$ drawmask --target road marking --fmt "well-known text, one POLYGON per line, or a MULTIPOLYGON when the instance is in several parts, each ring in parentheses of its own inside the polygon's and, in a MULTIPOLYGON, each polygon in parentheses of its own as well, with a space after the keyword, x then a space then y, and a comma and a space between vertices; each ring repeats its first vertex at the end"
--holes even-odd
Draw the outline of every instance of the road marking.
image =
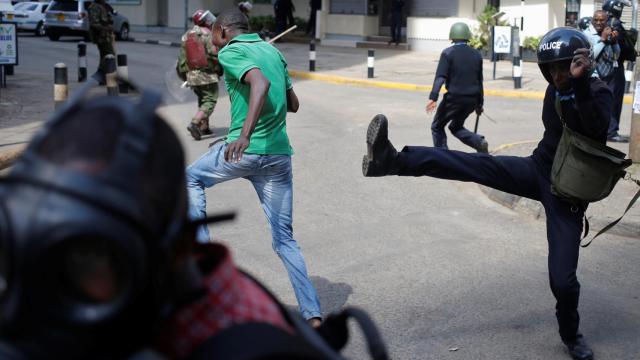
POLYGON ((518 145, 522 145, 536 143, 540 141, 541 140, 524 140, 526 141, 522 141, 504 144, 500 145, 489 152, 493 154, 498 152, 518 145))

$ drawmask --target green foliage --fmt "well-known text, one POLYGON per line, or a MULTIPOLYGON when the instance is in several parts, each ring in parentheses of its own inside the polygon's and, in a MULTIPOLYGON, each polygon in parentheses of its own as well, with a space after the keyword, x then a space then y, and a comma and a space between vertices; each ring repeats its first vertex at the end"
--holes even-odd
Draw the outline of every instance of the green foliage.
POLYGON ((306 31, 307 25, 307 20, 303 18, 297 17, 294 18, 295 24, 296 26, 297 24, 297 30, 296 28, 295 32, 304 31, 302 32, 306 31))
POLYGON ((538 37, 533 36, 535 37, 525 37, 525 38, 522 44, 523 48, 535 51, 537 51, 540 42, 542 38, 542 36, 536 36, 538 37))
POLYGON ((487 49, 491 32, 491 28, 494 26, 507 26, 509 25, 507 21, 493 18, 492 16, 498 12, 498 9, 490 5, 486 5, 481 14, 477 18, 479 25, 478 29, 474 31, 473 35, 469 43, 469 45, 477 49, 487 49))
POLYGON ((270 31, 275 31, 275 18, 271 15, 264 16, 250 16, 249 21, 251 31, 258 32, 263 30, 270 31))

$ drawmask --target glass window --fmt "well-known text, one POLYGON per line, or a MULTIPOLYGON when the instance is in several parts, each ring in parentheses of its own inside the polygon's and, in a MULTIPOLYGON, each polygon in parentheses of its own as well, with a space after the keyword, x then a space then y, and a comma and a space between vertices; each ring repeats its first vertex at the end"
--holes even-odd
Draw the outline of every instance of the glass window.
POLYGON ((333 14, 353 14, 362 15, 366 14, 368 9, 367 0, 332 0, 330 3, 330 12, 333 14))
POLYGON ((76 1, 56 1, 51 5, 50 10, 55 11, 76 12, 78 11, 78 2, 76 1))
POLYGON ((577 27, 579 17, 580 7, 580 0, 566 0, 565 26, 577 27))

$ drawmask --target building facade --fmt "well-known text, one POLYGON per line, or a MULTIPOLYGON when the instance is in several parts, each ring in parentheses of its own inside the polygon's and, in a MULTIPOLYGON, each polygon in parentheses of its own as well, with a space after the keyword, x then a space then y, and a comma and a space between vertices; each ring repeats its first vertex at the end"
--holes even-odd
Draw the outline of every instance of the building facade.
MULTIPOLYGON (((542 35, 552 28, 565 25, 574 26, 581 17, 592 15, 595 9, 601 8, 603 0, 404 0, 402 34, 412 50, 440 51, 449 44, 448 37, 449 28, 454 23, 460 21, 467 23, 473 29, 478 26, 477 18, 488 3, 505 13, 502 18, 512 24, 522 25, 521 40, 525 37, 542 35)), ((316 33, 325 45, 354 46, 361 42, 389 35, 390 31, 390 15, 391 0, 322 0, 322 10, 317 12, 316 33)), ((117 10, 128 17, 134 29, 144 27, 157 27, 164 30, 182 30, 191 23, 187 20, 195 10, 201 8, 208 9, 215 13, 234 7, 241 0, 108 0, 117 10)), ((273 15, 273 0, 253 0, 254 6, 251 16, 273 15)), ((310 10, 309 0, 293 0, 295 8, 294 16, 308 19, 310 10)), ((631 22, 631 8, 626 8, 623 13, 623 19, 629 26, 631 22)))

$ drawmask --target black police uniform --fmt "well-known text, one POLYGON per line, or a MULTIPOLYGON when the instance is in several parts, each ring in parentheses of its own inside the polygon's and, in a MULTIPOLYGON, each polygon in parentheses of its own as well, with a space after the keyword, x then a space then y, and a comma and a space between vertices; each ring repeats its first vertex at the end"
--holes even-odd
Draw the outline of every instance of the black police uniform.
MULTIPOLYGON (((476 153, 467 153, 437 148, 408 146, 398 153, 397 162, 398 176, 425 176, 478 183, 502 191, 539 201, 544 205, 547 221, 547 234, 549 250, 548 263, 551 289, 557 301, 556 314, 560 327, 560 334, 564 342, 574 341, 578 330, 579 318, 577 310, 580 286, 576 274, 585 207, 574 206, 551 194, 550 173, 553 160, 562 132, 562 123, 555 109, 556 89, 549 84, 545 96, 542 117, 545 129, 544 136, 531 156, 527 157, 498 156, 476 153)), ((562 110, 568 127, 591 138, 605 142, 612 97, 611 92, 606 84, 597 78, 573 80, 575 93, 562 103, 562 110)))
POLYGON ((477 150, 481 149, 481 144, 484 137, 474 133, 464 128, 464 123, 467 117, 478 107, 484 104, 483 90, 482 57, 478 51, 468 46, 466 42, 458 42, 442 52, 438 65, 432 90, 429 97, 430 100, 437 101, 441 87, 444 83, 448 92, 444 95, 443 100, 439 105, 431 127, 433 142, 435 147, 447 149, 447 139, 444 128, 448 122, 452 134, 465 144, 477 150))
POLYGON ((624 6, 623 2, 619 0, 607 0, 603 5, 602 9, 609 14, 610 21, 609 25, 613 25, 611 20, 616 19, 617 24, 612 27, 619 32, 618 41, 621 52, 618 61, 618 66, 614 70, 613 76, 608 82, 613 94, 613 100, 611 118, 608 131, 608 137, 611 138, 618 136, 619 125, 623 102, 626 81, 624 65, 624 59, 635 59, 635 50, 627 46, 625 41, 621 41, 627 34, 620 20, 624 6))

